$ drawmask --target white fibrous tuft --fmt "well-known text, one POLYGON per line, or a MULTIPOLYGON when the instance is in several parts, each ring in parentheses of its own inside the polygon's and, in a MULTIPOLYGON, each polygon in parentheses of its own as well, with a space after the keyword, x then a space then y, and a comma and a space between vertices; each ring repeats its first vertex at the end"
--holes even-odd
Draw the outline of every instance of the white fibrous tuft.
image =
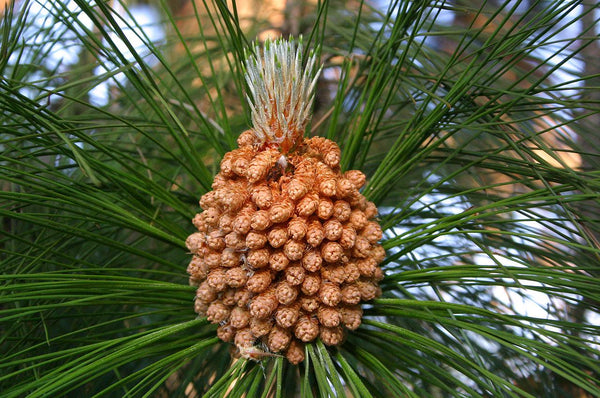
POLYGON ((285 152, 296 144, 302 138, 307 123, 310 117, 317 79, 321 69, 315 70, 316 55, 311 51, 304 67, 302 60, 303 47, 301 41, 279 39, 274 41, 267 40, 262 48, 257 45, 254 49, 254 54, 247 55, 246 66, 246 79, 250 93, 246 96, 250 106, 254 133, 260 143, 275 143, 285 152))

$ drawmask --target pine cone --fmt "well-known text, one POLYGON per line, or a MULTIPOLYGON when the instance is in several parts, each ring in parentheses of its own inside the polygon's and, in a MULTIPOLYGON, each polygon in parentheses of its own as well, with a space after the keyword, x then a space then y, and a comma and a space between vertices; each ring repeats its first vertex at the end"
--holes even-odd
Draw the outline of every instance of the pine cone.
POLYGON ((294 44, 279 41, 263 52, 264 60, 251 58, 247 64, 249 86, 267 87, 251 92, 253 129, 242 133, 238 140, 239 147, 224 156, 212 187, 199 201, 203 210, 191 220, 197 230, 186 239, 186 246, 193 256, 187 269, 191 284, 196 286, 195 312, 218 324, 217 336, 224 341, 233 341, 241 353, 261 343, 272 352, 284 352, 290 362, 296 364, 304 360, 304 343, 320 338, 327 345, 342 344, 345 329, 353 330, 359 327, 362 317, 361 302, 371 300, 381 294, 377 283, 383 276, 380 265, 386 253, 377 242, 383 238, 382 228, 373 219, 377 214, 377 207, 358 192, 366 182, 366 176, 358 170, 340 171, 341 152, 336 143, 321 137, 302 139, 311 106, 315 79, 311 77, 314 56, 309 59, 306 78, 301 78, 296 64, 288 65, 285 73, 277 64, 271 72, 262 69, 266 64, 293 59, 294 44), (301 95, 300 99, 270 95, 271 86, 287 82, 301 95))

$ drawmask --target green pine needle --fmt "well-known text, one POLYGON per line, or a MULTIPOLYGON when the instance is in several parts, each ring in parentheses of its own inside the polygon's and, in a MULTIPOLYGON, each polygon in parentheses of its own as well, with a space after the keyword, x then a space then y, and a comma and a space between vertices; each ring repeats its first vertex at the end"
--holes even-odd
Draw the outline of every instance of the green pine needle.
POLYGON ((531 397, 600 396, 599 340, 600 294, 600 139, 597 132, 600 116, 597 3, 573 0, 492 2, 390 1, 384 6, 362 1, 350 7, 343 2, 291 3, 284 30, 304 38, 305 55, 317 48, 323 67, 308 135, 323 135, 341 144, 343 169, 362 169, 369 178, 363 193, 378 205, 387 255, 381 297, 365 305, 362 325, 337 348, 318 342, 305 345, 305 360, 296 367, 282 357, 267 357, 258 361, 232 357, 230 345, 216 338, 216 327, 194 313, 194 288, 187 284, 185 239, 194 229, 190 219, 199 211, 198 198, 210 189, 223 155, 236 146, 236 137, 250 126, 250 110, 245 101, 244 59, 253 44, 273 24, 258 12, 249 16, 239 2, 191 2, 185 13, 177 1, 111 2, 25 0, 11 3, 0 14, 0 389, 2 396, 204 397, 531 397), (135 12, 149 6, 159 18, 148 27, 135 12), (153 42, 150 28, 161 30, 164 39, 153 42))

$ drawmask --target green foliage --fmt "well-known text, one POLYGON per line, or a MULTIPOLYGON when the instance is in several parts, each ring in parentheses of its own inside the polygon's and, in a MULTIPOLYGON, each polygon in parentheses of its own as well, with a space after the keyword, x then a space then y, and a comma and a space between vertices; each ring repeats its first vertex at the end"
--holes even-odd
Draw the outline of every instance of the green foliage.
POLYGON ((163 18, 155 27, 166 31, 164 40, 153 42, 132 15, 125 1, 19 1, 5 9, 0 26, 0 217, 3 223, 0 238, 0 389, 5 397, 80 396, 296 396, 519 397, 600 395, 600 282, 600 200, 599 156, 597 74, 587 72, 586 50, 598 45, 597 26, 586 24, 599 6, 578 1, 493 2, 391 1, 383 10, 362 2, 352 7, 332 1, 318 2, 300 22, 306 47, 320 47, 324 67, 311 134, 324 135, 341 143, 344 168, 362 168, 370 178, 364 193, 380 207, 386 253, 383 297, 365 306, 364 323, 336 350, 317 342, 306 347, 306 361, 295 367, 279 356, 260 361, 230 360, 230 346, 217 340, 214 327, 193 312, 194 289, 187 284, 185 237, 194 230, 190 220, 199 209, 197 199, 209 189, 223 154, 235 147, 236 136, 250 126, 242 68, 243 55, 268 21, 241 19, 234 4, 194 2, 193 15, 181 15, 164 0, 152 2, 163 18), (108 88, 108 102, 97 99, 97 88, 108 88))

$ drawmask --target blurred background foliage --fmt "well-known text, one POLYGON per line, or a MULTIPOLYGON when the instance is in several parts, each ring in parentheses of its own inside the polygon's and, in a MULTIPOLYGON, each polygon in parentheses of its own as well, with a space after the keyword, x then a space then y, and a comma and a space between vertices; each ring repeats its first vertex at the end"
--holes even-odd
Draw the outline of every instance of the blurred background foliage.
POLYGON ((598 29, 599 5, 593 1, 560 0, 466 1, 304 1, 134 0, 89 1, 3 0, 0 30, 0 281, 0 389, 6 397, 78 396, 237 397, 245 396, 580 397, 600 396, 599 172, 600 78, 598 29), (252 42, 279 36, 303 36, 306 47, 318 48, 324 66, 309 134, 330 137, 342 146, 343 167, 363 169, 370 179, 364 193, 379 206, 387 254, 382 298, 366 306, 363 324, 338 350, 316 343, 307 346, 307 360, 296 367, 275 356, 259 362, 230 358, 230 346, 215 338, 215 327, 193 313, 194 289, 187 284, 185 238, 194 230, 190 220, 199 209, 198 198, 209 189, 223 154, 235 147, 236 135, 250 127, 241 63, 252 42))

